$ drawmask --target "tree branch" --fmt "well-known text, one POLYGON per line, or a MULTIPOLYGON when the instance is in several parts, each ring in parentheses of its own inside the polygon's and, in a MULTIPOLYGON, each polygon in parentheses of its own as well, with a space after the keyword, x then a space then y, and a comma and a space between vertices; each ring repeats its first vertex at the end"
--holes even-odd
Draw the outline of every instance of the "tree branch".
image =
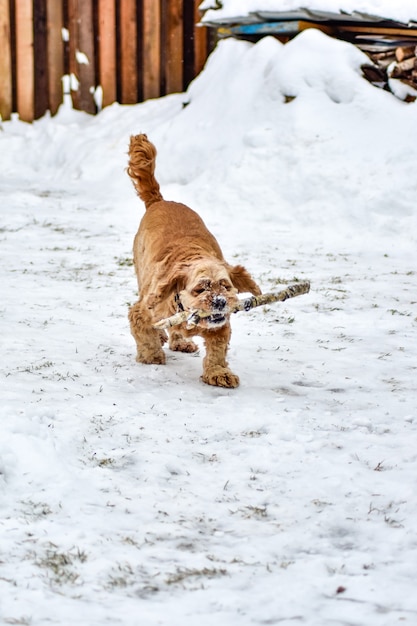
MULTIPOLYGON (((264 305, 280 301, 284 301, 290 298, 308 293, 310 289, 310 282, 306 281, 289 285, 284 289, 278 292, 273 292, 249 297, 238 301, 238 304, 231 310, 224 313, 235 313, 241 311, 248 311, 254 308, 264 305)), ((187 329, 191 329, 199 323, 200 319, 211 316, 213 313, 200 310, 192 310, 190 311, 182 311, 177 313, 170 317, 161 320, 153 325, 154 329, 162 330, 182 323, 187 322, 187 329)))

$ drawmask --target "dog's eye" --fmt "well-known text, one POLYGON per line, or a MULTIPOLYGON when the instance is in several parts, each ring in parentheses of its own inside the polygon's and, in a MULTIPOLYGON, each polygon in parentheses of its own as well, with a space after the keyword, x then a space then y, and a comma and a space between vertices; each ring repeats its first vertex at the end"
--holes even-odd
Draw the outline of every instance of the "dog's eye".
POLYGON ((203 293, 205 290, 204 288, 200 287, 201 288, 197 288, 193 290, 193 292, 195 295, 199 295, 203 293))

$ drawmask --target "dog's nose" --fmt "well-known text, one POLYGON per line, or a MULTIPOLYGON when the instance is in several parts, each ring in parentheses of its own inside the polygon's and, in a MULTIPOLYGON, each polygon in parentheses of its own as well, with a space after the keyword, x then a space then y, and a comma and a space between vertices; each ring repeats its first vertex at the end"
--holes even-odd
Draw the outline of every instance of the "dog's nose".
POLYGON ((212 303, 213 309, 220 311, 224 310, 225 307, 227 302, 225 297, 220 295, 218 295, 213 298, 212 303))

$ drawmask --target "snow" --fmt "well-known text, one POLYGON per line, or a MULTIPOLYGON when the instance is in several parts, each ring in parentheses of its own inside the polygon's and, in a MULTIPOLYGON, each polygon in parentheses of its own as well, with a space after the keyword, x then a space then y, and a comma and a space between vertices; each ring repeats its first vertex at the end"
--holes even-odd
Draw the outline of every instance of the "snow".
POLYGON ((387 626, 416 623, 417 616, 416 391, 416 214, 417 104, 406 104, 362 79, 360 69, 363 57, 357 49, 311 29, 284 46, 269 37, 257 43, 222 40, 189 91, 133 106, 112 105, 94 118, 63 105, 56 117, 45 116, 30 126, 16 119, 3 123, 0 133, 1 279, 0 530, 0 624, 212 626, 303 624, 310 626, 387 626), (202 355, 169 353, 166 366, 138 365, 127 321, 127 304, 137 297, 131 258, 132 241, 143 209, 125 172, 129 134, 145 131, 158 148, 157 175, 166 198, 184 201, 198 211, 221 243, 227 259, 245 264, 266 293, 298 278, 311 280, 311 294, 234 316, 229 363, 242 380, 237 391, 207 386, 200 381, 202 355))
POLYGON ((417 21, 417 10, 415 0, 371 0, 322 0, 220 0, 205 0, 199 5, 200 11, 208 11, 204 14, 203 21, 207 21, 235 17, 247 17, 251 12, 262 11, 296 11, 300 9, 306 9, 333 13, 342 12, 350 14, 355 13, 362 13, 366 15, 378 16, 387 19, 395 20, 406 24, 411 21, 417 21))

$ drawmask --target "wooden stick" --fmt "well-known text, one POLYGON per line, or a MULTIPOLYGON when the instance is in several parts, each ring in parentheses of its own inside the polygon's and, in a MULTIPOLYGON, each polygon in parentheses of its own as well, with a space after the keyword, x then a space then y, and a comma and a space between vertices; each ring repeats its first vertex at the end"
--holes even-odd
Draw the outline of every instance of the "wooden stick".
MULTIPOLYGON (((310 283, 306 281, 290 285, 281 291, 263 294, 256 296, 252 296, 238 301, 238 305, 230 311, 225 311, 225 313, 235 313, 241 311, 248 311, 253 308, 280 301, 284 301, 290 298, 300 295, 308 293, 310 289, 310 283)), ((211 312, 199 310, 192 310, 190 311, 182 311, 177 313, 170 317, 161 320, 153 325, 154 328, 160 330, 166 329, 187 321, 187 329, 191 329, 197 325, 201 319, 212 316, 211 312)))

